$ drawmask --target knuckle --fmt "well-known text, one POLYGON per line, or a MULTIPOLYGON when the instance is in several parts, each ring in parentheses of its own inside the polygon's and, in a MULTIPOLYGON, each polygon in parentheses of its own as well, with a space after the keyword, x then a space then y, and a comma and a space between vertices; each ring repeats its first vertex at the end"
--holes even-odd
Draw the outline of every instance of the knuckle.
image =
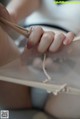
POLYGON ((34 31, 43 32, 43 31, 42 27, 38 26, 34 26, 36 27, 32 27, 32 31, 34 31))
POLYGON ((54 36, 53 34, 49 32, 50 33, 44 33, 43 37, 45 38, 43 39, 49 40, 53 40, 54 36))
POLYGON ((43 31, 42 27, 38 26, 37 26, 36 30, 41 33, 43 33, 43 31))
POLYGON ((62 38, 65 37, 63 33, 60 33, 60 35, 62 38))

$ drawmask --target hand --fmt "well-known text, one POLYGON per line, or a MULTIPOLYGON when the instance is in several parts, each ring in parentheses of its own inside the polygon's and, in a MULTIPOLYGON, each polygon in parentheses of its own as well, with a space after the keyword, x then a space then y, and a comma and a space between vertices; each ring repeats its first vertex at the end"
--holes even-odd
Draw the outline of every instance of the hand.
POLYGON ((57 34, 53 33, 55 32, 50 31, 46 32, 40 27, 34 27, 31 29, 31 33, 28 39, 28 43, 26 47, 25 48, 22 59, 23 59, 23 62, 27 62, 28 64, 32 64, 31 63, 33 60, 34 59, 37 57, 38 57, 42 54, 46 52, 51 52, 52 54, 56 52, 61 49, 64 45, 67 45, 71 43, 72 42, 74 38, 74 34, 71 32, 70 32, 65 35, 63 33, 57 34))
POLYGON ((37 46, 37 50, 41 53, 43 53, 47 51, 54 52, 56 52, 58 49, 59 51, 59 49, 62 45, 66 45, 70 44, 73 40, 74 38, 74 34, 72 32, 68 32, 65 36, 63 33, 55 34, 55 33, 50 31, 46 32, 40 27, 34 27, 31 29, 31 33, 28 39, 29 43, 28 41, 27 47, 29 48, 35 46, 37 46))

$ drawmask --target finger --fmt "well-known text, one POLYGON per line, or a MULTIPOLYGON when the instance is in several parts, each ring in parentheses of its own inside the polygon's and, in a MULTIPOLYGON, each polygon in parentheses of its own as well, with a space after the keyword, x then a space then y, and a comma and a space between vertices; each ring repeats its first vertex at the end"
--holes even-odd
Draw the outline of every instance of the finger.
POLYGON ((29 37, 28 44, 27 43, 28 47, 29 48, 30 48, 35 45, 39 42, 41 37, 44 32, 42 28, 40 27, 34 27, 33 29, 32 27, 31 33, 29 37))
POLYGON ((68 32, 65 39, 64 38, 63 44, 66 45, 70 44, 73 40, 75 36, 74 33, 70 32, 68 32))
POLYGON ((45 32, 42 37, 38 47, 38 51, 42 53, 44 53, 46 50, 47 52, 47 50, 51 44, 54 38, 54 33, 52 32, 45 32))
POLYGON ((65 35, 61 33, 60 34, 56 34, 54 40, 51 45, 49 49, 50 52, 55 52, 59 49, 62 44, 63 41, 65 37, 65 35))

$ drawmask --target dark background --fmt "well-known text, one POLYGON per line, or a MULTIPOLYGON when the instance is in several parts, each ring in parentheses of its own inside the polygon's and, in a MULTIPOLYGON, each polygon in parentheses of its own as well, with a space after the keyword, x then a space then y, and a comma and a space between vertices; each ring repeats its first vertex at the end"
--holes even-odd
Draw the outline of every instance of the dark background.
POLYGON ((0 4, 1 3, 5 5, 7 5, 7 2, 8 4, 9 0, 0 0, 0 4))

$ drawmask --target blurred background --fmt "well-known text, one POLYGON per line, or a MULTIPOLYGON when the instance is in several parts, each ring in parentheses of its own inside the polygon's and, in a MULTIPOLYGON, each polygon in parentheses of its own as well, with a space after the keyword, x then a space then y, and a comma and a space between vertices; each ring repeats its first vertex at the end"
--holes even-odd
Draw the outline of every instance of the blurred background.
POLYGON ((7 3, 11 0, 0 0, 0 4, 1 2, 2 4, 7 5, 7 3))
MULTIPOLYGON (((20 38, 19 41, 18 39, 18 37, 21 35, 19 34, 13 30, 12 29, 12 34, 8 34, 12 37, 13 40, 17 40, 18 40, 18 45, 20 41, 20 38)), ((0 0, 0 4, 1 3, 5 6, 12 0, 0 0)), ((24 18, 23 20, 19 22, 19 25, 23 26, 24 24, 24 20, 25 22, 24 18)), ((21 38, 22 38, 22 37, 21 36, 21 38)), ((24 43, 23 42, 23 44, 24 44, 24 43)))

